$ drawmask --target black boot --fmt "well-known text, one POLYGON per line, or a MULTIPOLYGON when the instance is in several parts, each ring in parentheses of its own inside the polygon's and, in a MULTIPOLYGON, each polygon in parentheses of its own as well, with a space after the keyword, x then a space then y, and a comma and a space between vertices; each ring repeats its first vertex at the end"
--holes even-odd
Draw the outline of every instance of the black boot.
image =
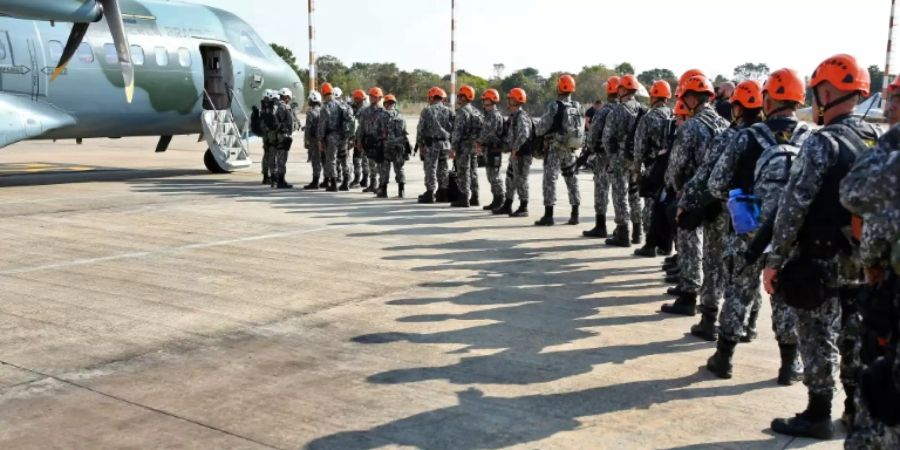
POLYGON ((435 203, 435 197, 434 192, 429 190, 424 193, 418 197, 418 203, 423 204, 431 204, 435 203))
POLYGON ((808 405, 806 410, 792 418, 779 418, 772 420, 771 429, 778 433, 792 436, 813 438, 825 440, 833 438, 833 428, 831 420, 831 405, 833 394, 830 392, 819 394, 809 393, 808 405))
POLYGON ((359 176, 355 174, 354 173, 354 177, 352 181, 349 186, 351 189, 355 189, 360 187, 359 178, 359 176))
POLYGON ((646 257, 653 258, 657 256, 657 250, 655 246, 651 244, 647 244, 640 248, 635 250, 634 253, 635 256, 646 257))
POLYGON ((340 191, 349 191, 349 182, 348 177, 344 177, 342 182, 339 188, 340 191))
POLYGON ((593 229, 585 231, 582 233, 584 237, 595 238, 604 238, 608 237, 608 233, 604 216, 598 214, 595 220, 595 226, 593 229))
POLYGON ((577 205, 573 205, 572 208, 570 218, 568 222, 566 223, 569 225, 578 225, 579 223, 579 206, 577 205))
POLYGON ((553 216, 554 208, 553 206, 545 206, 545 213, 543 217, 534 223, 536 227, 537 226, 553 226, 554 224, 553 216))
POLYGON ((470 206, 480 206, 478 191, 473 190, 471 193, 471 198, 470 196, 469 202, 470 206))
POLYGON ((685 294, 678 297, 673 304, 664 304, 661 308, 661 312, 668 314, 690 316, 696 315, 696 294, 685 294))
POLYGON ((435 197, 435 202, 440 203, 444 203, 448 201, 446 188, 442 188, 440 186, 437 190, 435 197))
POLYGON ((362 178, 359 185, 364 188, 368 187, 368 174, 363 174, 362 178))
POLYGON ((634 244, 640 244, 642 240, 642 232, 641 225, 639 224, 633 224, 633 228, 631 236, 631 243, 634 244))
POLYGON ((778 376, 777 380, 779 385, 789 386, 803 379, 803 372, 798 359, 798 348, 797 344, 785 344, 779 343, 779 347, 781 360, 781 365, 778 372, 778 376))
POLYGON ((528 217, 529 213, 528 208, 528 201, 520 201, 520 204, 517 210, 509 214, 510 217, 528 217))
POLYGON ((319 189, 319 177, 315 175, 311 183, 303 187, 306 190, 315 190, 319 189))
POLYGON ((676 286, 668 289, 667 288, 666 294, 671 296, 678 297, 688 294, 690 294, 691 293, 685 290, 680 286, 676 286))
POLYGON ((275 186, 279 189, 292 189, 293 187, 294 186, 290 184, 285 181, 285 175, 282 174, 277 177, 277 186, 275 186))
POLYGON ((660 256, 669 256, 671 255, 673 250, 671 245, 667 246, 659 247, 657 249, 657 255, 660 256))
POLYGON ((269 175, 267 174, 263 174, 262 185, 270 185, 271 183, 271 179, 269 175))
POLYGON ((388 196, 388 184, 386 183, 382 183, 377 193, 377 198, 387 198, 388 196))
POLYGON ((398 183, 398 197, 396 198, 404 198, 405 192, 405 183, 399 182, 398 183))
POLYGON ((759 312, 759 310, 751 310, 748 319, 748 323, 746 329, 746 333, 740 338, 740 342, 745 343, 749 343, 756 339, 757 335, 757 323, 759 312))
POLYGON ((664 270, 665 269, 673 268, 678 266, 678 263, 677 254, 676 254, 669 257, 665 258, 662 266, 664 270))
POLYGON ((463 196, 459 198, 459 199, 455 201, 450 203, 451 208, 452 207, 459 208, 466 208, 470 207, 470 203, 469 198, 463 196))
POLYGON ((498 208, 502 205, 503 201, 503 198, 496 195, 494 195, 493 198, 492 202, 488 205, 484 206, 483 209, 485 211, 493 211, 493 210, 498 208))
POLYGON ((335 178, 331 178, 327 180, 328 185, 326 191, 331 192, 337 192, 338 190, 337 184, 335 178))
POLYGON ((716 319, 718 311, 716 308, 701 307, 701 319, 699 323, 691 327, 691 334, 696 337, 700 338, 707 341, 713 342, 718 339, 718 331, 716 325, 716 319))
POLYGON ((732 378, 732 359, 737 343, 723 338, 717 341, 717 349, 714 355, 708 359, 706 368, 719 378, 728 379, 732 378))
POLYGON ((629 231, 627 225, 618 225, 614 231, 613 236, 605 241, 605 244, 609 246, 624 247, 631 247, 631 243, 629 240, 629 231))
POLYGON ((492 211, 492 215, 513 215, 512 207, 513 199, 506 199, 502 205, 492 211))

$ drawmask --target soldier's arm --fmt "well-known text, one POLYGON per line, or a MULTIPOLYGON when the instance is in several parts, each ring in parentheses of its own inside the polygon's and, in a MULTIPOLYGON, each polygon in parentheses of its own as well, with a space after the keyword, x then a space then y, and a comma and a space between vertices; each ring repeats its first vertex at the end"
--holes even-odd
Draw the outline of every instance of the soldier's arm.
POLYGON ((321 141, 325 140, 326 136, 325 134, 327 125, 328 118, 328 114, 325 105, 320 110, 318 121, 317 132, 316 137, 321 141))
POLYGON ((619 122, 618 115, 620 108, 616 108, 607 115, 601 137, 601 145, 609 153, 611 149, 618 150, 617 144, 617 128, 616 123, 619 122))
POLYGON ((650 126, 653 121, 649 114, 645 114, 639 123, 635 131, 634 148, 634 163, 632 169, 633 173, 640 173, 644 162, 649 160, 651 155, 646 154, 651 146, 649 140, 650 136, 649 135, 650 126))
POLYGON ((807 215, 809 207, 816 197, 821 187, 824 177, 834 158, 831 147, 822 136, 816 135, 809 138, 804 144, 792 166, 788 182, 780 200, 774 225, 773 236, 771 245, 773 249, 766 262, 767 267, 774 269, 780 269, 786 261, 794 243, 807 215))
POLYGON ((461 111, 455 115, 453 123, 453 129, 451 135, 451 144, 452 148, 457 149, 459 145, 463 138, 462 134, 466 127, 466 123, 468 119, 468 115, 465 111, 461 111))
POLYGON ((419 121, 417 125, 417 129, 416 144, 420 145, 424 143, 424 133, 423 133, 426 121, 427 121, 427 113, 428 109, 427 108, 422 111, 420 115, 419 121))
POLYGON ((515 123, 511 125, 512 129, 510 130, 513 134, 513 138, 511 141, 511 151, 518 151, 530 136, 531 131, 530 120, 525 114, 519 114, 515 123))
POLYGON ((740 133, 737 137, 729 141, 729 142, 719 158, 713 166, 709 176, 708 187, 711 195, 721 200, 727 200, 736 168, 741 154, 745 151, 749 141, 749 136, 745 133, 740 133))
POLYGON ((547 104, 543 115, 535 124, 535 133, 539 136, 543 136, 547 134, 552 126, 558 109, 558 104, 554 101, 547 104))
POLYGON ((686 155, 687 149, 690 144, 690 134, 687 129, 683 128, 676 134, 676 138, 671 150, 670 158, 665 177, 667 185, 679 192, 682 187, 684 170, 684 166, 688 155, 686 155))
MULTIPOLYGON (((887 190, 892 187, 889 182, 891 177, 884 171, 888 166, 888 153, 879 147, 862 155, 856 162, 848 174, 841 182, 841 203, 850 211, 859 215, 876 211, 884 202, 888 194, 887 190)), ((900 180, 900 175, 895 173, 892 180, 894 187, 900 180)), ((900 152, 893 152, 899 156, 900 152)), ((895 161, 900 159, 894 156, 895 161)))

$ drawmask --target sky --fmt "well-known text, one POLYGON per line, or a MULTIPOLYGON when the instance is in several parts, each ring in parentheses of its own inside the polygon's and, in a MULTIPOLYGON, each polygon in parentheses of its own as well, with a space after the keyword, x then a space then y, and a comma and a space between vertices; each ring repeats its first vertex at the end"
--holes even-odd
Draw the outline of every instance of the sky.
MULTIPOLYGON (((504 63, 507 74, 524 67, 536 67, 544 76, 556 71, 577 72, 586 65, 604 64, 611 67, 628 60, 638 72, 654 68, 667 68, 678 74, 690 68, 698 68, 710 75, 732 76, 734 67, 746 62, 765 63, 772 69, 790 67, 809 75, 819 62, 835 53, 850 53, 864 65, 884 65, 891 0, 857 0, 850 2, 833 2, 829 0, 637 0, 619 1, 597 0, 457 0, 457 68, 488 78, 494 74, 493 64, 504 63)), ((317 54, 332 54, 348 65, 354 62, 394 62, 402 70, 422 69, 441 74, 450 73, 450 0, 316 0, 317 54)), ((307 0, 187 0, 227 9, 246 19, 266 40, 292 48, 302 68, 308 62, 307 0)))

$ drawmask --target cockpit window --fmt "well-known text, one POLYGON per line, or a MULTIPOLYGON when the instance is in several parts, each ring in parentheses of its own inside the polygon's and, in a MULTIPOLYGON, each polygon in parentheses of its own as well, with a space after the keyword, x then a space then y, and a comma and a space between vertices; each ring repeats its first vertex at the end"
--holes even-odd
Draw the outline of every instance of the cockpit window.
POLYGON ((245 31, 240 33, 240 47, 248 54, 262 58, 264 57, 263 53, 254 41, 252 37, 248 32, 245 31))
POLYGON ((256 32, 253 28, 241 19, 231 13, 215 8, 209 8, 221 21, 229 41, 238 48, 238 50, 254 57, 265 59, 278 59, 278 57, 271 48, 256 32))

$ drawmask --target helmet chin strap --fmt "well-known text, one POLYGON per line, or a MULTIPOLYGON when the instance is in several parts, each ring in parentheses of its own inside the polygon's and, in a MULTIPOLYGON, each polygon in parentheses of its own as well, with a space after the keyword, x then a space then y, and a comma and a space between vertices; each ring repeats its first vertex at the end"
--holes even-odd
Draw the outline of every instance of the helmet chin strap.
MULTIPOLYGON (((842 103, 858 95, 858 92, 851 92, 823 106, 819 106, 816 110, 816 124, 820 126, 825 126, 825 113, 837 105, 842 103)), ((813 92, 816 101, 816 105, 822 105, 819 94, 819 89, 814 87, 813 92)))

